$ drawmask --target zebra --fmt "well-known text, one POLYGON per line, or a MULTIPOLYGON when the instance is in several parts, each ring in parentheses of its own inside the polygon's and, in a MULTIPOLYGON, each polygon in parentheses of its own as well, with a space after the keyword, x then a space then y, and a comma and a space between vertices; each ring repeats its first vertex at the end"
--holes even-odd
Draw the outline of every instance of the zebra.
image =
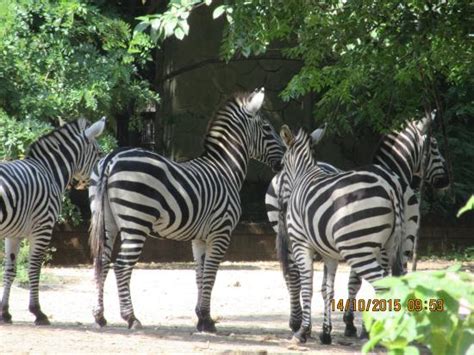
MULTIPOLYGON (((420 217, 420 206, 416 192, 417 183, 421 178, 434 189, 441 190, 447 188, 450 184, 449 174, 445 160, 440 151, 435 137, 428 138, 427 132, 435 118, 434 113, 430 117, 426 117, 418 121, 413 120, 409 122, 405 128, 383 136, 373 158, 373 162, 389 170, 398 176, 403 186, 410 186, 404 189, 404 203, 405 221, 403 249, 404 255, 402 273, 406 273, 406 264, 411 258, 413 250, 415 237, 418 233, 420 217)), ((356 329, 353 323, 354 317, 353 302, 348 302, 351 306, 344 314, 343 319, 346 325, 345 336, 356 336, 356 329)), ((348 283, 349 294, 348 299, 353 300, 360 289, 362 281, 358 275, 351 270, 348 283)), ((382 253, 382 262, 384 266, 388 264, 387 254, 382 253)))
POLYGON ((4 285, 0 317, 0 322, 11 323, 12 319, 9 309, 9 299, 12 283, 16 275, 16 260, 22 238, 27 237, 30 244, 28 273, 30 290, 29 310, 36 318, 35 325, 50 325, 47 317, 41 310, 38 291, 41 265, 47 248, 50 242, 53 228, 61 207, 61 197, 72 178, 85 179, 90 175, 94 164, 99 160, 99 149, 96 139, 102 132, 105 126, 105 117, 90 126, 85 119, 79 119, 60 127, 35 141, 29 148, 24 159, 0 163, 0 237, 5 238, 4 285))
POLYGON ((116 275, 122 317, 127 323, 129 328, 140 328, 141 324, 134 314, 130 293, 131 272, 141 253, 146 238, 150 236, 183 241, 192 241, 192 249, 196 265, 196 279, 198 294, 195 312, 198 318, 197 331, 215 332, 216 328, 210 312, 211 294, 218 267, 230 243, 230 236, 241 215, 241 209, 239 192, 246 176, 249 158, 256 159, 269 165, 275 170, 280 168, 284 150, 280 137, 270 124, 258 114, 264 100, 264 88, 248 94, 235 95, 219 110, 209 124, 202 155, 188 161, 179 163, 149 151, 141 149, 131 149, 115 152, 101 160, 92 175, 92 185, 89 192, 93 215, 91 224, 90 243, 95 265, 95 279, 97 291, 97 302, 93 310, 96 323, 102 327, 107 323, 104 317, 103 292, 104 283, 110 266, 112 250, 116 236, 120 235, 120 248, 113 267, 116 275))
MULTIPOLYGON (((412 120, 403 131, 395 131, 383 137, 372 161, 394 170, 393 160, 398 160, 398 166, 404 166, 404 171, 412 171, 404 181, 414 187, 416 177, 421 177, 423 165, 421 160, 428 147, 426 135, 430 122, 425 119, 417 123, 412 120), (403 149, 399 148, 403 145, 403 149)), ((436 139, 432 137, 430 141, 427 163, 425 167, 425 181, 435 188, 440 189, 447 187, 449 182, 446 164, 439 150, 436 139)), ((418 231, 419 213, 419 206, 416 194, 410 193, 411 189, 404 194, 405 207, 404 252, 404 265, 411 257, 414 238, 418 231)), ((289 292, 291 309, 290 316, 290 327, 294 333, 299 329, 301 322, 300 288, 298 268, 290 254, 288 273, 284 275, 289 292)), ((265 198, 268 218, 274 230, 278 234, 278 215, 280 208, 278 200, 278 192, 283 172, 279 172, 272 180, 266 194, 265 198)), ((346 324, 345 335, 354 337, 357 333, 353 323, 354 317, 352 307, 345 312, 343 319, 346 324)), ((348 286, 349 294, 349 299, 354 299, 361 285, 361 281, 355 273, 350 273, 348 286)), ((326 173, 343 172, 327 163, 316 162, 326 173)), ((382 251, 382 263, 387 266, 389 262, 385 252, 382 251)), ((406 175, 397 174, 401 177, 406 175)))
POLYGON ((284 126, 280 132, 287 149, 283 159, 285 177, 280 188, 280 197, 287 203, 280 210, 278 241, 279 258, 284 268, 289 266, 288 254, 285 247, 290 241, 294 260, 298 266, 301 287, 302 309, 302 321, 300 327, 294 334, 293 341, 305 342, 311 330, 311 305, 313 281, 313 258, 315 253, 321 254, 324 262, 324 273, 322 291, 324 302, 324 312, 323 331, 320 337, 321 343, 331 344, 331 312, 330 303, 334 296, 334 278, 339 260, 345 260, 356 274, 371 283, 386 276, 388 272, 381 262, 381 249, 386 249, 393 270, 400 270, 403 256, 403 237, 404 213, 403 188, 397 176, 382 166, 372 165, 346 172, 327 174, 316 163, 311 152, 310 137, 302 128, 295 137, 288 127, 284 126))

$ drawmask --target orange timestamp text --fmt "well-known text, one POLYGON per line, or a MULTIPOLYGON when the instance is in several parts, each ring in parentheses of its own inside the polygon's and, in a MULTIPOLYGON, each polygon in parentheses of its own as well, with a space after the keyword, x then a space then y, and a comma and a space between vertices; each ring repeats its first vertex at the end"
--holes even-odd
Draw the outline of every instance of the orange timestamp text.
POLYGON ((368 299, 331 299, 330 302, 331 309, 333 312, 338 311, 346 312, 350 310, 357 311, 369 311, 376 312, 393 311, 397 312, 403 309, 412 312, 419 312, 423 311, 436 312, 443 312, 445 309, 445 304, 443 299, 430 299, 424 300, 416 298, 408 299, 406 303, 403 306, 400 299, 382 299, 376 298, 372 299, 368 299))

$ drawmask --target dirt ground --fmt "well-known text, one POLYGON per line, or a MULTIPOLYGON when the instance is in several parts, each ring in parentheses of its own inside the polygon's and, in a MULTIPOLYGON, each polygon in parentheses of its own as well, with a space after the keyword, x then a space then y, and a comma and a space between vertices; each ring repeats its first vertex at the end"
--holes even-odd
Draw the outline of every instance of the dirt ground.
MULTIPOLYGON (((72 268, 44 268, 47 279, 42 285, 40 295, 43 310, 50 318, 51 326, 36 327, 33 323, 33 317, 28 311, 28 290, 16 286, 12 289, 10 309, 14 321, 13 325, 0 325, 0 353, 51 352, 58 353, 188 353, 193 352, 216 353, 277 353, 306 352, 326 354, 341 353, 359 353, 362 343, 357 339, 343 337, 344 327, 341 312, 333 313, 333 345, 327 346, 320 344, 318 335, 321 328, 323 304, 320 289, 322 264, 315 264, 315 290, 313 300, 313 336, 303 347, 295 348, 289 342, 291 335, 288 328, 289 302, 286 288, 277 263, 273 262, 245 263, 226 263, 221 265, 213 292, 212 315, 218 322, 218 334, 202 334, 195 332, 196 318, 194 314, 196 291, 193 264, 163 264, 143 265, 133 272, 131 288, 136 315, 145 327, 141 330, 128 330, 120 317, 114 276, 112 272, 106 284, 105 313, 108 323, 107 328, 97 329, 94 325, 91 311, 95 293, 90 267, 72 268)), ((348 269, 342 264, 336 278, 336 299, 345 298, 347 294, 348 269)), ((451 263, 445 262, 419 263, 419 269, 445 268, 451 263)), ((359 298, 373 297, 372 287, 364 282, 359 298)), ((359 330, 361 314, 356 315, 356 324, 359 330)))

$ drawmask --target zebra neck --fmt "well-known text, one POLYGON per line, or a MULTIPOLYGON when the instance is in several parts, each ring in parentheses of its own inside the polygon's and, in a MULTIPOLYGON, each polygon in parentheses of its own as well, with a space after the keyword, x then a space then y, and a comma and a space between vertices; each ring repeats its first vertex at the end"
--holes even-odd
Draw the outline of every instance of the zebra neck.
POLYGON ((324 173, 322 169, 318 165, 316 160, 312 157, 311 152, 308 156, 304 155, 300 156, 300 160, 289 169, 287 170, 288 178, 288 183, 291 189, 301 180, 306 179, 307 174, 311 173, 312 174, 314 173, 318 175, 324 173))
POLYGON ((374 157, 373 163, 381 165, 390 170, 394 173, 399 176, 400 180, 409 185, 412 183, 415 173, 419 168, 421 155, 420 148, 420 144, 417 140, 417 136, 409 125, 404 131, 384 136, 374 157))
POLYGON ((211 133, 206 137, 205 146, 205 151, 203 155, 204 160, 210 163, 217 168, 224 177, 234 186, 239 190, 240 190, 246 177, 249 159, 248 145, 233 138, 228 135, 224 135, 218 136, 211 133))
POLYGON ((73 163, 68 161, 58 152, 45 152, 41 153, 34 151, 26 158, 34 160, 44 167, 46 171, 50 174, 51 178, 56 184, 60 191, 64 191, 66 187, 70 182, 72 178, 71 170, 72 172, 71 163, 73 163))

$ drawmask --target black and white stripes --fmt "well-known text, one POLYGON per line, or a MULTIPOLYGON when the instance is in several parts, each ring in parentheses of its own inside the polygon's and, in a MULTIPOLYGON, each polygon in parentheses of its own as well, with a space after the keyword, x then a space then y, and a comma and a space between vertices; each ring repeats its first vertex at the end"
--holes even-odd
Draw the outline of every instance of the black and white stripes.
MULTIPOLYGON (((372 282, 385 276, 387 271, 380 262, 380 255, 382 248, 387 251, 392 265, 402 262, 402 231, 404 214, 403 207, 403 192, 398 177, 381 166, 374 165, 352 171, 328 174, 318 167, 312 156, 310 145, 310 136, 300 129, 296 138, 288 128, 284 127, 281 132, 288 149, 284 157, 284 173, 286 177, 282 183, 283 196, 287 196, 287 207, 281 209, 279 225, 278 243, 284 245, 291 242, 292 253, 300 274, 302 306, 302 320, 294 336, 299 341, 304 341, 311 330, 311 305, 313 281, 313 261, 314 253, 318 253, 323 257, 325 268, 322 290, 325 306, 323 329, 321 341, 326 344, 331 342, 331 330, 330 301, 334 295, 334 279, 338 261, 344 259, 358 276, 372 282)), ((288 260, 284 257, 285 253, 279 253, 285 268, 288 260)))
POLYGON ((183 241, 192 241, 193 253, 197 264, 196 277, 198 292, 196 311, 198 318, 197 329, 201 331, 215 331, 215 326, 210 314, 211 294, 218 267, 230 243, 230 235, 241 215, 239 192, 245 178, 249 159, 257 159, 275 168, 280 166, 283 153, 283 147, 279 138, 269 123, 257 115, 264 98, 263 88, 250 94, 237 96, 226 103, 217 113, 215 119, 211 121, 204 143, 204 153, 199 157, 183 163, 177 163, 157 154, 139 149, 122 150, 111 154, 102 160, 92 176, 93 183, 90 189, 91 208, 93 213, 90 239, 92 252, 95 257, 98 297, 94 312, 96 322, 102 326, 107 323, 103 315, 103 289, 105 278, 110 267, 111 253, 115 238, 119 234, 120 246, 114 269, 116 275, 122 316, 130 327, 141 327, 134 314, 129 286, 132 269, 139 258, 146 238, 152 236, 183 241))
MULTIPOLYGON (((402 188, 403 194, 404 217, 403 240, 404 264, 410 258, 413 247, 413 240, 418 231, 419 216, 420 212, 418 200, 414 192, 409 186, 414 185, 415 177, 424 177, 425 181, 435 188, 445 188, 449 183, 448 174, 444 160, 439 151, 436 140, 432 138, 428 141, 426 133, 432 120, 425 119, 418 122, 410 122, 404 130, 384 136, 373 160, 398 177, 402 188)), ((280 250, 280 256, 284 256, 287 265, 284 271, 285 278, 289 292, 291 305, 290 326, 293 331, 297 331, 301 322, 301 311, 300 295, 301 287, 298 267, 291 252, 291 243, 287 246, 279 246, 287 249, 287 255, 280 250)), ((277 220, 279 211, 283 208, 288 198, 279 188, 286 170, 274 177, 267 192, 266 201, 268 217, 273 227, 278 232, 277 220)), ((354 299, 361 285, 361 279, 353 269, 349 279, 349 299, 354 299)), ((353 311, 352 309, 343 314, 346 325, 345 335, 352 336, 356 334, 356 330, 353 324, 353 311)), ((389 261, 387 251, 382 247, 380 257, 382 267, 388 271, 389 267, 389 261)), ((337 169, 324 163, 316 163, 324 170, 329 173, 338 171, 337 169)), ((399 274, 405 272, 406 267, 394 271, 399 274)))
POLYGON ((30 243, 29 269, 30 293, 30 302, 29 309, 36 317, 35 324, 49 324, 48 318, 40 309, 38 290, 40 270, 44 255, 51 238, 52 229, 57 219, 61 205, 61 197, 66 187, 71 181, 73 177, 80 179, 88 178, 99 157, 99 150, 95 139, 103 131, 105 124, 105 118, 87 128, 87 120, 80 119, 61 127, 34 142, 30 148, 24 160, 0 163, 0 238, 5 238, 4 285, 0 320, 7 323, 11 322, 11 316, 9 312, 9 298, 11 286, 16 274, 16 257, 18 253, 21 239, 27 237, 30 243))

